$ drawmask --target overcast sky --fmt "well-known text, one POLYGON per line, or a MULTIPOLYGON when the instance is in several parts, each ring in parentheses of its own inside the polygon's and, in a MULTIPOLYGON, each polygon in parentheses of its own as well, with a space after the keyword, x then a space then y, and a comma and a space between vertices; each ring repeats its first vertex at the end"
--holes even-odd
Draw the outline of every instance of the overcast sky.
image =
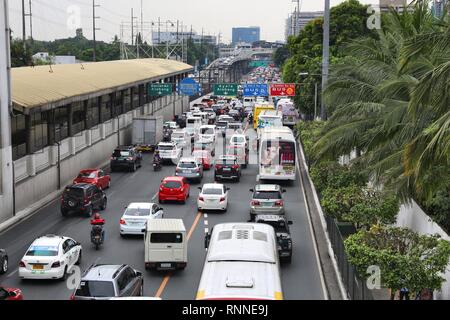
MULTIPOLYGON (((237 26, 261 26, 261 40, 275 41, 284 39, 285 21, 289 13, 293 11, 297 4, 290 0, 164 0, 160 1, 152 0, 143 0, 143 11, 144 21, 157 21, 160 16, 162 21, 178 21, 183 22, 187 29, 192 28, 200 34, 203 28, 205 34, 217 35, 222 32, 222 41, 231 42, 231 28, 237 26)), ((36 40, 52 40, 56 38, 67 38, 75 35, 75 28, 78 24, 83 28, 85 37, 92 39, 92 0, 32 0, 33 26, 33 35, 36 40), (75 13, 79 10, 81 19, 75 19, 68 11, 75 13)), ((122 21, 131 22, 131 8, 134 8, 135 16, 140 19, 140 6, 141 0, 95 0, 100 6, 95 14, 100 17, 96 24, 101 30, 97 32, 97 39, 101 40, 110 41, 116 34, 120 36, 120 25, 122 21)), ((15 37, 22 37, 21 14, 21 0, 9 0, 10 22, 15 37)), ((324 6, 324 0, 302 0, 301 11, 322 11, 324 6)), ((378 3, 378 0, 360 0, 364 4, 378 3)), ((339 4, 344 0, 331 0, 332 6, 339 4)), ((130 37, 131 29, 127 29, 123 38, 130 37)), ((145 39, 150 39, 150 32, 144 32, 145 39)), ((27 19, 27 35, 29 35, 29 23, 27 19)), ((29 0, 25 0, 27 13, 29 0)), ((165 31, 165 24, 161 31, 165 31)))

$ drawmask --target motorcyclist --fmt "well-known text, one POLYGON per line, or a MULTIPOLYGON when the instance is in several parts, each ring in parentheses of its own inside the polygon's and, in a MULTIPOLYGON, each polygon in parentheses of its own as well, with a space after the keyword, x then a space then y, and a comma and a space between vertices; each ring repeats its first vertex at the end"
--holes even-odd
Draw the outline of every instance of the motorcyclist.
POLYGON ((252 124, 254 119, 253 118, 253 113, 250 113, 248 117, 249 124, 252 124))
POLYGON ((158 164, 162 163, 161 162, 161 158, 160 155, 159 150, 156 150, 154 155, 153 162, 153 163, 158 164))
POLYGON ((93 238, 95 236, 97 232, 101 232, 101 236, 102 242, 103 243, 105 239, 105 230, 103 227, 105 223, 105 218, 104 220, 100 214, 101 213, 95 213, 90 222, 90 223, 92 226, 91 234, 91 238, 93 238))

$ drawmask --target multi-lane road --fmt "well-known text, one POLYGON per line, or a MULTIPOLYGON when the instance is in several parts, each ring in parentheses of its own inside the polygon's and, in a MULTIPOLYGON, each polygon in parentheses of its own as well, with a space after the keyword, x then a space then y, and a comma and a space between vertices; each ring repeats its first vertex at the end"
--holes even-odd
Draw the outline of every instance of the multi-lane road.
MULTIPOLYGON (((20 280, 18 276, 18 264, 31 242, 40 235, 51 234, 69 236, 80 242, 83 247, 83 259, 80 266, 83 271, 93 263, 120 264, 128 264, 144 273, 144 295, 149 296, 159 296, 165 300, 190 300, 195 299, 206 253, 204 246, 204 234, 216 224, 226 222, 246 222, 249 218, 250 189, 256 184, 257 168, 254 164, 243 170, 243 174, 240 183, 226 183, 230 188, 229 205, 227 213, 198 213, 196 205, 196 200, 201 184, 192 184, 191 189, 191 196, 185 205, 179 204, 162 204, 166 218, 182 218, 189 232, 188 264, 186 270, 169 273, 161 272, 147 272, 144 267, 144 243, 142 237, 133 237, 121 238, 119 232, 119 221, 125 206, 132 202, 157 202, 157 193, 161 179, 174 174, 175 166, 165 166, 162 171, 152 172, 151 155, 145 155, 142 168, 134 173, 124 172, 112 173, 112 187, 106 191, 108 199, 108 207, 102 214, 106 221, 106 242, 98 252, 90 243, 90 228, 89 219, 76 215, 65 218, 61 216, 57 200, 42 208, 30 218, 0 234, 0 248, 5 248, 9 254, 10 266, 8 273, 0 276, 0 285, 7 287, 17 287, 22 289, 25 299, 65 300, 69 298, 72 292, 66 282, 41 280, 20 280)), ((324 288, 300 182, 299 177, 293 184, 284 186, 288 190, 284 195, 288 219, 293 221, 291 232, 293 239, 293 258, 291 264, 283 265, 281 269, 282 285, 285 299, 324 299, 324 288)), ((206 171, 202 183, 213 182, 214 171, 206 171)), ((254 130, 248 130, 249 135, 255 135, 254 130)))

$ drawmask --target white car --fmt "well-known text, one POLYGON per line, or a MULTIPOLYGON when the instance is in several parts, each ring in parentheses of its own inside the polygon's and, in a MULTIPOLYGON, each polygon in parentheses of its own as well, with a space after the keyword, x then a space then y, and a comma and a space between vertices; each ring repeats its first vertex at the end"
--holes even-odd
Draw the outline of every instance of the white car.
POLYGON ((199 140, 207 142, 215 142, 216 136, 216 129, 215 125, 204 125, 200 127, 199 132, 199 140))
POLYGON ((229 144, 230 146, 234 146, 245 147, 247 150, 248 148, 248 142, 249 138, 246 135, 242 134, 233 134, 230 139, 229 144))
POLYGON ((163 161, 171 161, 174 163, 178 163, 178 162, 182 155, 182 150, 176 143, 172 141, 173 142, 162 142, 158 144, 157 148, 159 152, 160 156, 163 161))
POLYGON ((146 231, 146 226, 149 220, 154 219, 163 219, 164 215, 163 209, 154 203, 130 203, 126 208, 126 209, 120 220, 120 236, 129 235, 144 235, 146 231))
POLYGON ((82 250, 81 244, 71 238, 55 235, 47 235, 36 239, 31 245, 20 262, 18 271, 20 279, 61 279, 63 280, 67 278, 68 273, 75 264, 79 264, 81 262, 82 250))
POLYGON ((187 132, 185 128, 181 129, 178 129, 173 131, 171 135, 171 141, 175 142, 180 148, 185 148, 190 142, 190 136, 188 132, 187 132))
POLYGON ((164 123, 163 127, 166 128, 173 130, 179 129, 179 127, 177 123, 173 121, 168 121, 164 123))
POLYGON ((230 189, 221 184, 215 183, 210 184, 204 184, 202 188, 199 187, 200 193, 198 197, 197 204, 199 211, 204 210, 216 210, 227 211, 228 201, 228 192, 230 189))

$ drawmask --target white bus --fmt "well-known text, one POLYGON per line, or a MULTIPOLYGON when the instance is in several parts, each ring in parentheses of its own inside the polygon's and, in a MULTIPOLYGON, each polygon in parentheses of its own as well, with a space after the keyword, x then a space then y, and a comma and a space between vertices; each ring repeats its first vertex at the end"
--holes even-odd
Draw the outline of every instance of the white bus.
POLYGON ((197 293, 196 300, 283 300, 281 285, 276 235, 272 226, 263 224, 249 223, 226 223, 214 226, 212 234, 207 236, 205 241, 208 251, 197 293))
POLYGON ((283 125, 283 117, 282 112, 275 110, 265 110, 261 111, 258 117, 257 128, 257 132, 264 128, 275 127, 282 127, 283 125))
POLYGON ((295 137, 291 129, 287 127, 268 127, 260 130, 259 135, 259 180, 281 180, 294 181, 296 178, 296 164, 297 146, 295 137))

